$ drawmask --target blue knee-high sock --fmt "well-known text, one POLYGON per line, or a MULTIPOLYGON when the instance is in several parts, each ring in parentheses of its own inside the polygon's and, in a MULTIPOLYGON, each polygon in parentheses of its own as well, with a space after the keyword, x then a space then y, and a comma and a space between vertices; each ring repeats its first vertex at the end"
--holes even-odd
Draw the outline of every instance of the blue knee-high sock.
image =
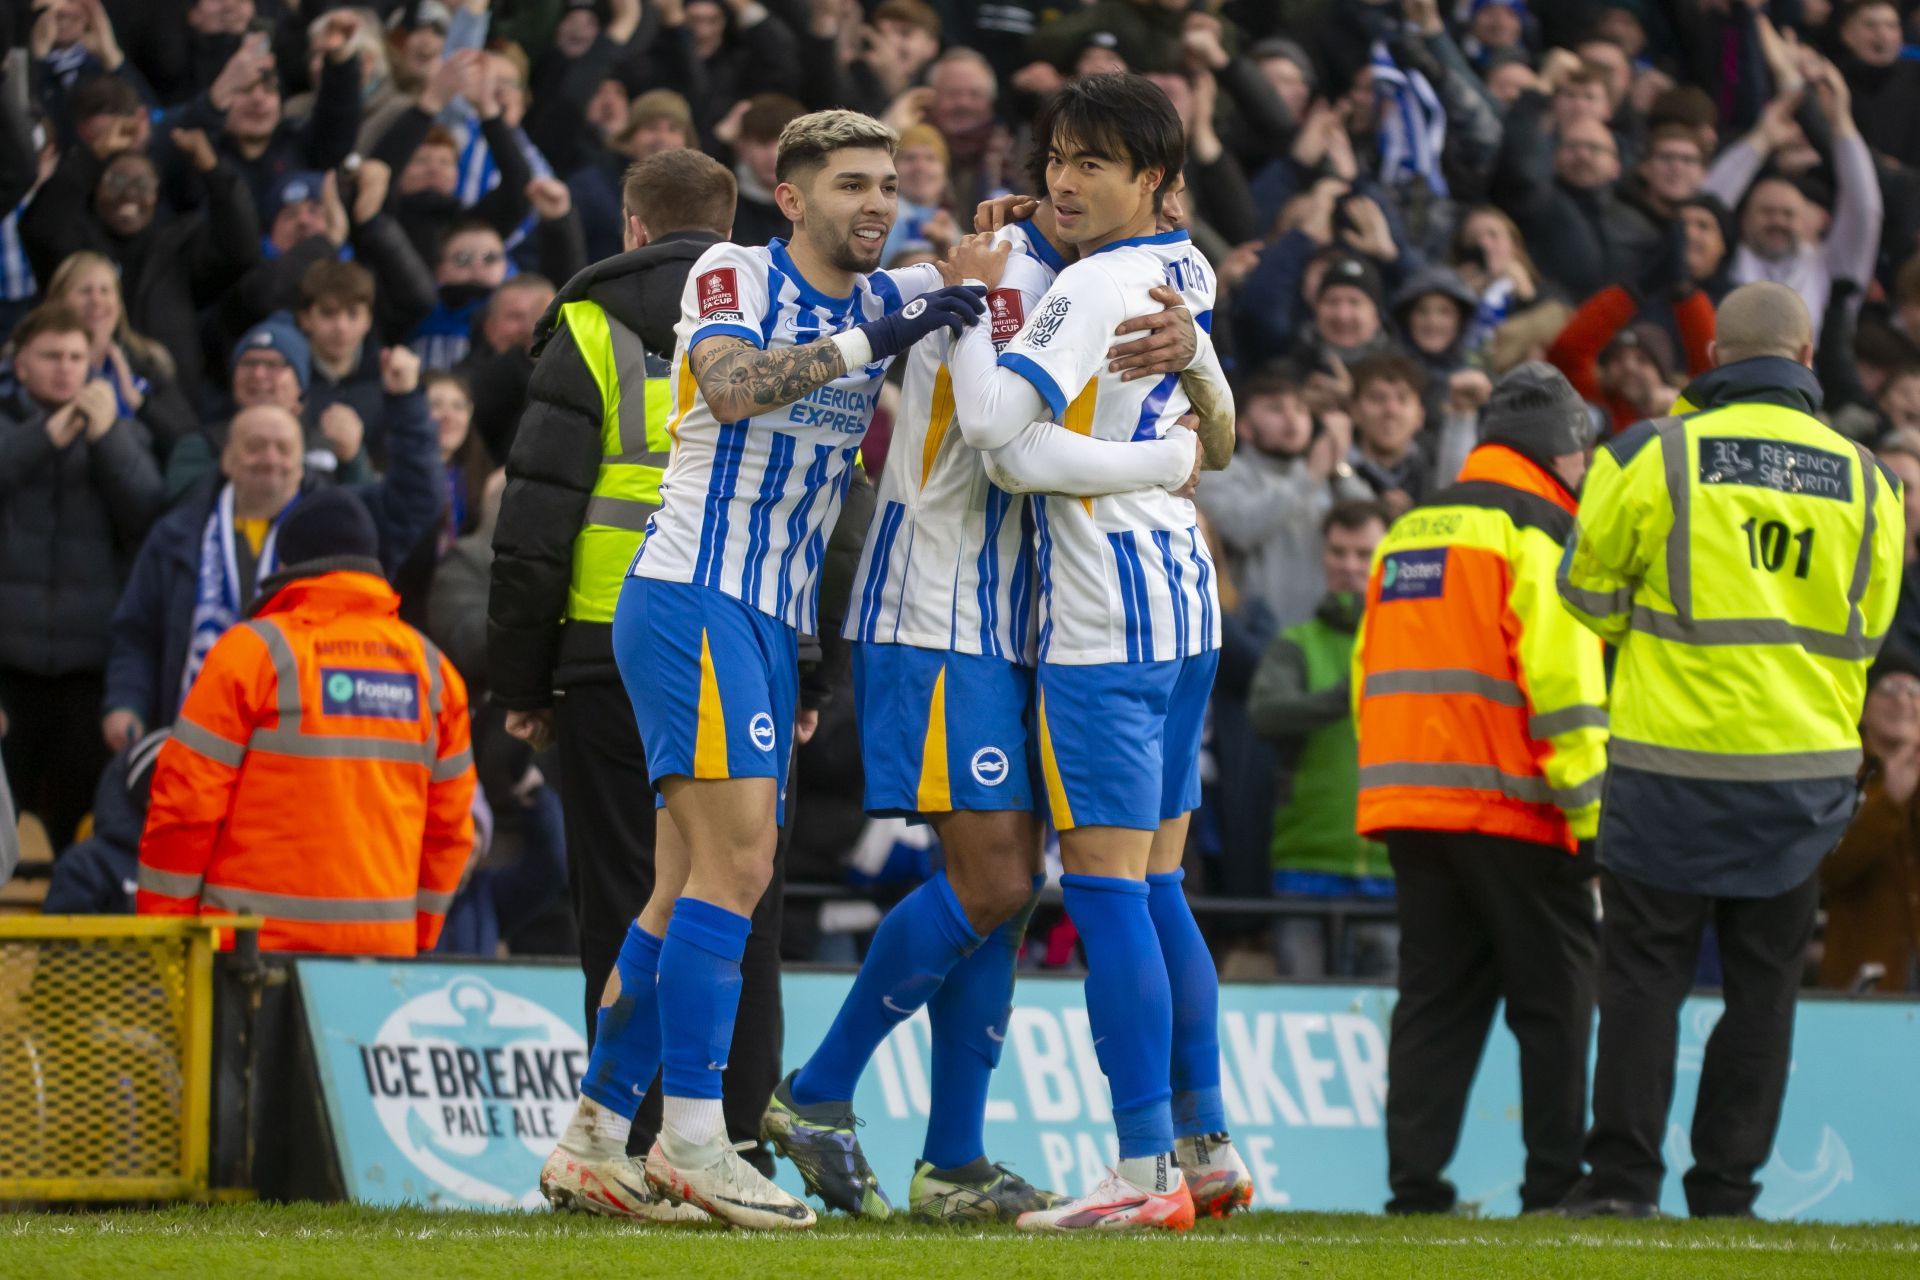
POLYGON ((598 1010, 595 1041, 580 1091, 601 1105, 631 1120, 660 1066, 661 1045, 657 982, 662 940, 644 931, 636 920, 629 928, 615 963, 621 990, 615 1002, 598 1010))
POLYGON ((683 897, 676 900, 661 950, 658 983, 663 1069, 663 1096, 696 1099, 720 1099, 722 1072, 728 1059, 741 986, 740 963, 751 928, 750 918, 700 900, 683 897))
POLYGON ((1150 915, 1161 946, 1173 1000, 1173 1033, 1171 1063, 1172 1106, 1176 1136, 1189 1137, 1225 1131, 1226 1125, 1221 1092, 1218 1032, 1218 981, 1216 968, 1182 889, 1183 870, 1148 875, 1150 915))
POLYGON ((1172 1006, 1166 967, 1150 914, 1148 886, 1143 882, 1118 878, 1068 874, 1061 877, 1065 907, 1081 938, 1088 964, 1085 994, 1097 1058, 1110 1086, 1121 1159, 1147 1157, 1172 1151, 1174 1141, 1168 1068, 1172 1047, 1172 1006))
POLYGON ((938 1169, 957 1169, 984 1157, 984 1113, 991 1076, 1000 1059, 1012 1006, 1011 1001, 1018 953, 1045 877, 1033 878, 1034 897, 1010 919, 1002 924, 970 955, 955 966, 928 1004, 932 1032, 931 1101, 923 1158, 938 1169))
POLYGON ((894 906, 882 922, 853 985, 824 1040, 794 1078, 791 1094, 801 1106, 826 1101, 850 1101, 862 1071, 876 1048, 896 1026, 929 1001, 953 968, 981 944, 943 871, 938 873, 894 906))

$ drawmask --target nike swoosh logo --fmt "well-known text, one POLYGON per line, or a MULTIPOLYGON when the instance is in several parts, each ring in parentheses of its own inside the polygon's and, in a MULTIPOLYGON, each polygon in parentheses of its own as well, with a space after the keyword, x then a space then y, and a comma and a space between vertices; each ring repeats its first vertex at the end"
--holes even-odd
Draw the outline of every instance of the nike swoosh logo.
POLYGON ((723 1062, 719 1063, 709 1062, 707 1070, 719 1072, 726 1070, 728 1064, 723 1062))
POLYGON ((712 1199, 720 1203, 730 1204, 742 1209, 755 1212, 771 1212, 785 1217, 797 1219, 804 1215, 804 1206, 748 1202, 715 1195, 712 1199))
POLYGON ((1005 1034, 993 1027, 987 1027, 986 1033, 990 1039, 996 1043, 1004 1043, 1005 1039, 1005 1034))
POLYGON ((903 1016, 911 1016, 913 1011, 902 1007, 892 1001, 891 996, 883 996, 883 1005, 889 1010, 903 1016))

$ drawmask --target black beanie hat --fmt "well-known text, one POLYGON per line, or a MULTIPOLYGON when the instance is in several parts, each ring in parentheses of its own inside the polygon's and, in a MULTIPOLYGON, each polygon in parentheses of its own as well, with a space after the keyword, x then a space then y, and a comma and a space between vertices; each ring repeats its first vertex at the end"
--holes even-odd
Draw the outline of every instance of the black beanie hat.
POLYGON ((326 488, 303 497, 281 523, 276 538, 277 561, 286 570, 300 569, 315 562, 336 562, 349 559, 374 562, 374 572, 378 572, 379 536, 372 518, 360 500, 345 489, 326 488))
POLYGON ((1518 365, 1499 380, 1487 405, 1481 431, 1482 442, 1504 444, 1549 470, 1554 458, 1585 450, 1589 439, 1591 419, 1585 403, 1560 371, 1545 362, 1530 361, 1518 365))

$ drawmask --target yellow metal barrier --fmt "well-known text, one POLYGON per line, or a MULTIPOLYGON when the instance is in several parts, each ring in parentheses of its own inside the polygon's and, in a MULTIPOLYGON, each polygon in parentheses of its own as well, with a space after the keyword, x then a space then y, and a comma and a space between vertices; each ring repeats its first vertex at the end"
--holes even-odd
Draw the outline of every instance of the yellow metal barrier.
POLYGON ((202 1197, 207 1195, 213 1015, 212 960, 222 929, 257 928, 259 921, 229 918, 40 916, 0 918, 0 1200, 136 1200, 202 1197))

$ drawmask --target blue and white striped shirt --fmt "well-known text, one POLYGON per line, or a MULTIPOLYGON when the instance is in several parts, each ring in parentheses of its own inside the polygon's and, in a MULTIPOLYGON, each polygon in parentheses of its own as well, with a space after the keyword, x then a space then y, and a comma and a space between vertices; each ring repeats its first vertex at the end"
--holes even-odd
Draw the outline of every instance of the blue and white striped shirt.
POLYGON ((720 334, 741 338, 762 349, 803 345, 890 314, 916 295, 941 287, 937 268, 925 265, 859 277, 849 296, 833 298, 807 284, 779 238, 763 247, 716 244, 694 264, 683 296, 674 361, 674 410, 668 424, 675 443, 660 489, 661 502, 630 571, 637 576, 711 587, 806 632, 817 628, 817 577, 861 442, 871 422, 888 360, 857 368, 797 401, 744 421, 718 422, 700 392, 689 361, 694 346, 720 334))

